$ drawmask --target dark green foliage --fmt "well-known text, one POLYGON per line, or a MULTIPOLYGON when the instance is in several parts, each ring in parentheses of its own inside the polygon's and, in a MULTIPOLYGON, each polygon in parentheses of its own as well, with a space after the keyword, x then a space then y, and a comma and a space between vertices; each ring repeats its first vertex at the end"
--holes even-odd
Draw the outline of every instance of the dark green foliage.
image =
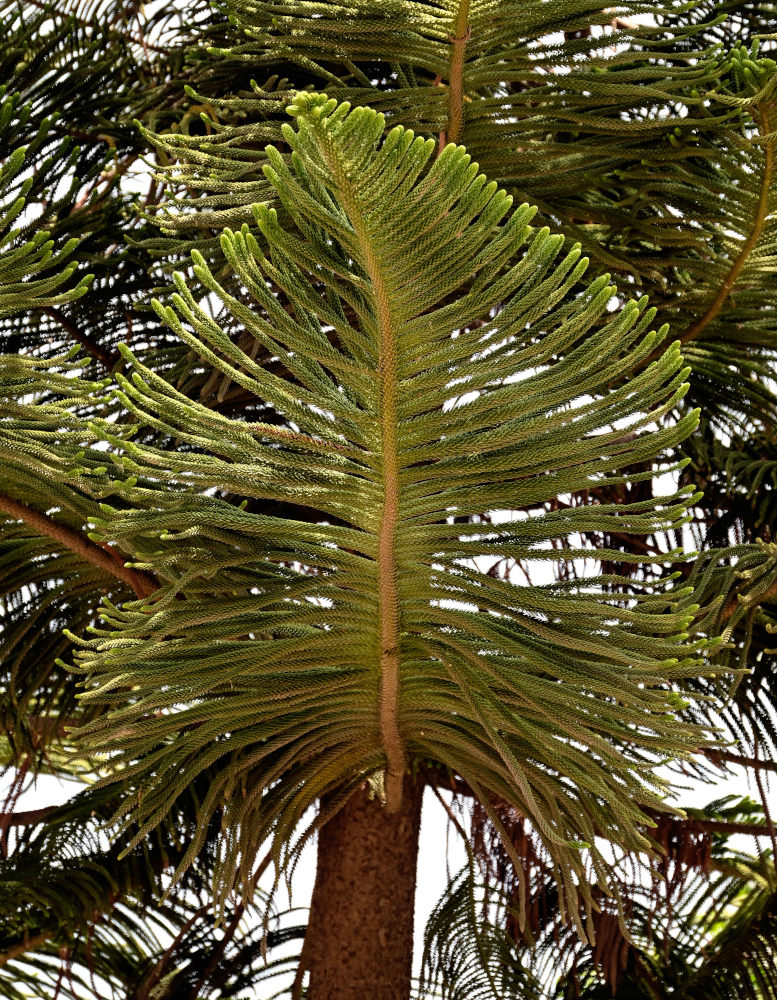
POLYGON ((494 888, 493 858, 488 851, 454 877, 426 927, 422 994, 450 1000, 476 999, 521 1000, 542 996, 560 1000, 666 1000, 670 997, 760 1000, 773 997, 777 962, 774 953, 774 866, 770 857, 753 858, 733 845, 728 829, 750 824, 765 826, 762 810, 752 801, 731 796, 711 803, 703 810, 689 810, 689 824, 663 817, 653 832, 666 854, 649 870, 624 857, 613 865, 610 873, 623 901, 620 915, 611 900, 600 898, 601 911, 593 914, 597 941, 590 945, 559 922, 554 880, 544 870, 541 849, 518 821, 527 873, 533 868, 530 885, 531 905, 528 915, 521 908, 517 891, 494 888))
POLYGON ((506 931, 504 919, 510 904, 510 899, 494 887, 479 884, 472 869, 466 868, 451 880, 445 894, 431 915, 425 930, 423 969, 419 990, 421 996, 439 996, 448 1000, 506 1000, 513 997, 528 1000, 541 997, 541 985, 523 965, 514 942, 506 931))
MULTIPOLYGON (((128 851, 122 838, 106 834, 104 823, 115 807, 115 789, 80 792, 64 807, 52 810, 11 838, 13 849, 0 871, 0 904, 7 915, 3 928, 2 952, 7 953, 22 936, 34 942, 0 970, 0 987, 3 997, 51 997, 58 983, 62 997, 105 996, 100 990, 110 988, 115 996, 161 1000, 197 1000, 246 997, 258 981, 270 985, 280 976, 279 988, 293 969, 297 954, 268 962, 267 950, 297 940, 304 929, 297 926, 278 927, 278 917, 260 893, 252 905, 228 909, 219 927, 212 913, 208 873, 213 861, 210 851, 203 852, 197 866, 190 869, 176 897, 159 903, 158 887, 164 872, 177 863, 198 822, 193 819, 208 776, 191 787, 186 801, 140 846, 128 851)), ((218 825, 209 831, 212 846, 217 836, 218 825)))

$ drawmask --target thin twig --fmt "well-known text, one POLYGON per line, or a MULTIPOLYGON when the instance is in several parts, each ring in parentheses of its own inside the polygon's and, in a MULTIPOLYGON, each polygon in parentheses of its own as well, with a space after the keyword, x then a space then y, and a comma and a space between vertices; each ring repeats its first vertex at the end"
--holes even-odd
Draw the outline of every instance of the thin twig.
POLYGON ((110 372, 115 365, 120 359, 119 355, 109 353, 83 333, 73 322, 58 309, 54 308, 48 308, 43 311, 58 323, 68 334, 74 340, 82 346, 110 372))

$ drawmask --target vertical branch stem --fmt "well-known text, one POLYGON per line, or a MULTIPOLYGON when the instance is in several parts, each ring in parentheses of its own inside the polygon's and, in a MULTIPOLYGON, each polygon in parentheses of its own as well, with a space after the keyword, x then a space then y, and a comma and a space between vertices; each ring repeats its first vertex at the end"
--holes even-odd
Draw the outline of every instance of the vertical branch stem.
POLYGON ((397 532, 400 515, 399 445, 397 427, 396 331, 388 287, 369 232, 349 178, 336 156, 330 155, 324 143, 323 150, 359 243, 363 265, 371 286, 376 314, 378 345, 377 377, 379 388, 378 417, 380 424, 380 472, 382 483, 383 502, 378 529, 377 548, 378 617, 380 668, 378 707, 380 733, 387 764, 385 786, 386 808, 389 813, 397 813, 401 807, 404 774, 407 767, 407 756, 399 725, 400 703, 400 640, 399 597, 397 581, 397 532))
POLYGON ((469 0, 460 0, 459 8, 455 20, 451 44, 452 48, 449 66, 449 97, 448 126, 446 132, 440 136, 440 149, 449 143, 457 143, 462 133, 464 96, 463 77, 466 45, 471 33, 469 22, 469 0))

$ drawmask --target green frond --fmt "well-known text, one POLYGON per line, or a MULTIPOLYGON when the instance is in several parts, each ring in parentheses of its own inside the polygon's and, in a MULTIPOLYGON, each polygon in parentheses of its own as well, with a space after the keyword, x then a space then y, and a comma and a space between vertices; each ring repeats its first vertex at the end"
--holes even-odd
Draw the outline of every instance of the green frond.
MULTIPOLYGON (((97 594, 106 583, 106 574, 18 519, 17 505, 31 505, 41 516, 53 509, 60 511, 59 524, 71 529, 82 528, 95 504, 88 501, 88 475, 98 470, 97 462, 86 460, 87 467, 78 468, 83 452, 83 438, 72 408, 91 404, 90 397, 99 386, 72 378, 83 367, 61 358, 54 366, 38 357, 0 355, 0 459, 4 471, 0 497, 0 603, 3 637, 0 671, 3 680, 0 713, 8 753, 2 752, 6 764, 27 752, 37 759, 49 740, 62 737, 56 712, 71 720, 75 714, 73 681, 54 663, 69 645, 61 632, 66 622, 78 629, 91 622, 97 594), (60 481, 75 474, 74 487, 66 497, 59 488, 60 481)), ((85 294, 91 278, 72 279, 78 263, 70 260, 78 240, 70 240, 58 247, 45 231, 31 231, 32 223, 23 216, 41 178, 55 185, 59 178, 56 156, 37 164, 38 174, 29 173, 38 153, 48 142, 49 123, 43 122, 27 147, 16 144, 29 126, 32 106, 21 104, 18 95, 4 95, 0 103, 0 147, 9 152, 0 172, 0 312, 10 327, 30 311, 71 303, 85 294)), ((70 164, 66 147, 61 155, 70 164)))
POLYGON ((702 495, 698 505, 708 515, 694 527, 694 540, 698 548, 721 548, 733 543, 754 543, 758 539, 771 540, 771 526, 777 517, 774 505, 774 488, 777 484, 777 453, 769 432, 754 429, 750 434, 740 433, 722 441, 708 421, 702 421, 698 430, 682 447, 691 460, 683 473, 683 479, 698 485, 702 495))
MULTIPOLYGON (((158 128, 181 126, 180 90, 188 78, 206 91, 213 86, 212 73, 194 63, 190 72, 183 67, 187 53, 194 60, 200 33, 213 18, 200 0, 193 0, 184 10, 168 5, 144 15, 142 5, 63 3, 44 0, 32 5, 0 0, 0 80, 8 81, 18 103, 18 121, 0 134, 0 161, 6 160, 18 146, 27 146, 25 165, 17 179, 28 186, 26 211, 20 221, 19 243, 44 241, 47 231, 58 249, 78 243, 77 257, 95 277, 87 293, 74 301, 19 300, 15 315, 0 317, 0 340, 6 353, 29 349, 55 358, 76 343, 87 351, 101 376, 119 361, 115 343, 130 340, 156 352, 162 364, 167 337, 146 302, 163 280, 137 242, 157 233, 134 217, 133 203, 142 183, 147 198, 155 191, 141 158, 146 146, 132 123, 138 117, 158 128)), ((198 111, 192 113, 197 129, 202 126, 198 111)), ((218 83, 225 82, 222 66, 218 83)))
MULTIPOLYGON (((91 561, 87 536, 91 519, 98 514, 106 454, 87 450, 82 414, 91 414, 103 385, 78 378, 84 363, 62 357, 54 368, 49 360, 19 355, 0 355, 0 460, 4 472, 0 495, 0 603, 3 639, 0 655, 0 720, 4 737, 9 741, 10 758, 20 760, 25 752, 38 761, 52 740, 60 745, 65 734, 59 718, 71 729, 84 714, 77 704, 74 679, 55 662, 66 654, 70 644, 63 631, 67 627, 79 633, 94 620, 101 593, 110 593, 117 599, 133 596, 132 587, 118 579, 101 549, 91 561)), ((66 758, 60 762, 67 771, 66 758)))
MULTIPOLYGON (((176 896, 160 904, 158 886, 162 873, 180 857, 188 832, 197 825, 197 790, 193 789, 186 807, 138 847, 121 857, 122 840, 108 844, 103 824, 111 810, 115 789, 85 791, 38 822, 16 830, 5 842, 6 856, 0 865, 0 992, 11 1000, 22 997, 51 998, 59 983, 60 996, 75 1000, 148 995, 163 1000, 200 1000, 204 997, 245 998, 247 990, 288 980, 299 957, 287 945, 304 935, 304 928, 281 923, 262 894, 253 907, 229 910, 219 928, 212 913, 208 888, 209 854, 190 873, 176 896), (277 956, 273 949, 286 944, 287 957, 277 956)), ((211 844, 219 828, 210 830, 211 844)))
POLYGON ((770 888, 749 887, 731 901, 729 912, 718 922, 718 929, 707 952, 705 961, 673 994, 686 1000, 723 1000, 735 996, 744 1000, 773 1000, 777 995, 777 958, 774 945, 777 932, 777 896, 770 888))
POLYGON ((654 13, 655 5, 639 2, 622 3, 614 20, 612 8, 580 0, 553 4, 474 0, 437 0, 433 3, 353 0, 337 3, 230 0, 229 13, 246 40, 221 53, 222 59, 242 60, 255 76, 254 91, 216 103, 231 119, 206 139, 166 134, 151 138, 172 160, 168 172, 181 197, 166 208, 161 221, 171 232, 194 236, 213 209, 213 226, 243 221, 248 204, 269 196, 257 166, 264 143, 276 140, 283 98, 291 90, 325 89, 338 99, 371 106, 386 114, 389 125, 401 124, 438 141, 463 142, 487 174, 521 199, 540 206, 543 221, 583 244, 602 267, 638 275, 652 289, 661 279, 660 241, 676 246, 694 240, 693 230, 667 211, 698 157, 697 141, 703 142, 702 163, 731 116, 708 113, 700 95, 713 86, 720 67, 715 52, 704 43, 694 47, 687 6, 672 27, 660 13, 657 27, 632 27, 629 17, 654 13))
POLYGON ((703 635, 720 635, 723 641, 714 657, 721 670, 737 677, 737 681, 729 697, 720 702, 719 690, 705 681, 698 682, 698 690, 703 697, 692 702, 689 711, 698 718, 704 717, 717 728, 723 722, 727 730, 720 737, 732 741, 734 751, 745 758, 760 757, 767 761, 773 751, 775 736, 772 719, 775 703, 773 676, 774 631, 777 626, 774 603, 777 596, 777 552, 773 543, 759 541, 754 544, 706 550, 693 565, 688 581, 694 588, 697 600, 706 609, 695 621, 693 628, 703 635))
POLYGON ((147 5, 104 0, 0 0, 0 769, 15 774, 0 823, 0 994, 13 998, 189 1000, 288 996, 304 929, 272 914, 260 892, 247 928, 240 912, 270 862, 291 874, 300 848, 356 785, 368 780, 393 811, 408 769, 459 791, 473 804, 469 845, 481 869, 453 879, 428 926, 421 998, 544 997, 559 1000, 777 999, 774 849, 763 810, 746 800, 669 813, 670 774, 712 783, 734 761, 763 783, 774 747, 777 552, 773 536, 777 70, 774 3, 704 0, 668 4, 471 0, 203 0, 147 5), (100 783, 55 811, 14 812, 27 776, 43 772, 100 783), (731 848, 733 830, 755 837, 750 853, 731 848))
POLYGON ((709 109, 734 107, 742 112, 739 129, 729 129, 724 142, 718 141, 715 155, 696 170, 694 204, 679 200, 674 204, 688 224, 691 220, 704 235, 705 246, 675 265, 662 302, 656 302, 664 316, 680 334, 685 356, 694 371, 692 397, 704 406, 712 420, 727 410, 740 415, 773 414, 774 396, 767 381, 774 364, 777 335, 773 321, 774 243, 777 236, 777 151, 774 144, 777 125, 777 61, 759 56, 756 42, 749 50, 742 43, 722 58, 716 87, 708 93, 709 109), (736 392, 731 392, 731 375, 735 370, 739 375, 736 392))
POLYGON ((502 911, 510 906, 510 898, 502 899, 499 891, 478 885, 471 870, 465 867, 448 885, 443 896, 430 916, 425 929, 421 979, 418 994, 419 1000, 429 997, 439 997, 446 1000, 538 1000, 542 995, 541 987, 532 974, 521 962, 514 942, 500 923, 494 920, 492 914, 494 907, 502 911))
MULTIPOLYGON (((22 228, 14 228, 24 211, 33 178, 22 180, 20 175, 25 165, 26 147, 16 146, 0 168, 0 317, 34 307, 51 307, 71 300, 85 293, 91 279, 83 278, 75 287, 65 288, 77 267, 77 262, 68 262, 78 241, 72 240, 56 250, 47 232, 39 230, 25 240, 22 228)), ((14 135, 29 116, 30 108, 19 105, 18 95, 8 95, 0 92, 0 132, 14 135)), ((6 134, 0 134, 0 144, 5 145, 6 134)))
POLYGON ((578 997, 582 1000, 626 1000, 682 997, 691 1000, 728 1000, 732 997, 760 1000, 774 997, 777 986, 777 966, 774 960, 774 915, 773 864, 766 860, 759 869, 725 847, 725 843, 715 846, 705 870, 686 875, 679 885, 658 888, 653 899, 643 898, 631 906, 627 922, 630 939, 610 940, 600 953, 578 954, 569 972, 561 976, 553 996, 555 1000, 578 997))
POLYGON ((685 372, 676 345, 631 378, 661 342, 643 302, 633 302, 601 323, 613 290, 603 277, 573 296, 585 267, 578 250, 561 253, 562 239, 528 226, 533 211, 525 206, 510 214, 510 199, 482 176, 464 149, 451 144, 433 161, 433 143, 398 127, 384 141, 382 116, 314 96, 299 96, 292 108, 299 128, 284 128, 294 167, 270 148, 266 175, 296 227, 281 229, 274 209, 256 208, 266 254, 249 228, 223 235, 223 253, 253 304, 228 292, 198 254, 193 257, 196 277, 280 363, 274 372, 257 364, 225 334, 179 276, 172 305, 156 307, 177 335, 213 367, 280 413, 285 426, 234 421, 193 402, 125 351, 133 378, 118 375, 120 403, 138 419, 188 445, 178 455, 129 439, 135 428, 92 424, 111 441, 130 480, 115 485, 124 509, 106 507, 97 528, 169 581, 150 603, 104 607, 103 625, 77 656, 90 703, 111 707, 89 730, 92 749, 108 747, 132 791, 122 810, 145 830, 159 822, 194 774, 219 760, 224 768, 203 805, 204 817, 227 801, 222 879, 247 883, 259 844, 272 835, 276 860, 293 849, 292 832, 319 795, 386 769, 387 808, 395 808, 395 782, 413 758, 435 759, 460 774, 484 799, 497 794, 533 819, 556 862, 566 904, 575 911, 581 843, 591 844, 599 830, 627 846, 645 846, 639 804, 661 805, 656 766, 665 755, 683 755, 705 737, 676 716, 679 686, 702 671, 699 643, 687 644, 686 628, 694 611, 687 588, 605 592, 596 577, 570 585, 523 587, 489 576, 484 560, 553 558, 553 543, 575 532, 616 524, 626 533, 647 534, 679 526, 686 519, 687 492, 648 503, 593 505, 527 517, 520 513, 562 493, 627 479, 621 469, 671 449, 696 423, 692 413, 673 426, 662 418, 683 398, 685 372), (291 502, 316 513, 309 522, 252 512, 252 503, 291 502), (499 508, 517 512, 501 524, 477 524, 477 516, 499 508), (249 507, 211 495, 225 489, 249 507))
POLYGON ((751 801, 730 796, 689 812, 686 820, 661 816, 652 832, 663 853, 658 859, 638 854, 614 854, 609 867, 615 897, 608 898, 591 887, 597 906, 584 920, 594 933, 585 941, 561 921, 553 878, 543 871, 542 847, 519 815, 511 829, 522 864, 534 874, 520 876, 512 867, 492 827, 490 837, 497 854, 491 859, 488 843, 479 843, 475 825, 469 832, 480 852, 481 875, 470 865, 451 880, 425 928, 424 985, 438 987, 440 997, 491 996, 594 1000, 662 1000, 677 995, 691 997, 771 997, 774 984, 773 937, 768 914, 773 905, 774 865, 767 851, 759 860, 731 845, 731 833, 754 822, 766 832, 763 811, 751 801))
MULTIPOLYGON (((162 173, 176 193, 155 215, 171 239, 162 242, 171 253, 185 253, 193 245, 211 249, 205 234, 248 221, 250 202, 272 201, 274 194, 261 173, 266 142, 278 143, 283 106, 296 91, 324 88, 336 98, 384 112, 388 127, 399 123, 441 144, 462 141, 487 175, 514 196, 539 207, 539 220, 591 255, 597 270, 616 271, 639 288, 684 344, 693 375, 691 401, 721 420, 764 417, 775 405, 767 380, 775 349, 773 278, 775 129, 777 74, 768 50, 759 54, 757 39, 746 44, 726 27, 733 15, 726 4, 691 3, 667 11, 645 3, 624 3, 616 11, 580 0, 559 5, 481 0, 437 0, 433 3, 358 0, 326 5, 313 0, 231 0, 227 10, 246 40, 220 53, 223 60, 243 61, 256 76, 252 92, 215 102, 224 116, 208 136, 143 133, 166 158, 162 173), (653 24, 635 24, 630 17, 654 15, 653 24), (720 36, 711 40, 707 30, 718 26, 720 36), (743 374, 733 390, 731 372, 743 374)), ((752 11, 741 15, 753 27, 759 14, 752 11)))

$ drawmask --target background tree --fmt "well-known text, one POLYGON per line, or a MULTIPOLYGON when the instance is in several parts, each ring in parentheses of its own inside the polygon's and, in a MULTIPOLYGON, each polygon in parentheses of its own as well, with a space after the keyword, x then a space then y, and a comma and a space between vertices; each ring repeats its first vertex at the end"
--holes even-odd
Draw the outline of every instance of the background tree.
POLYGON ((771 606, 777 583, 771 540, 775 237, 773 4, 677 4, 392 2, 298 3, 163 4, 156 14, 111 3, 3 5, 3 102, 2 395, 3 734, 11 785, 3 816, 1 981, 7 996, 40 995, 155 997, 268 996, 280 988, 314 998, 409 995, 415 853, 423 787, 453 791, 452 817, 472 855, 429 921, 421 996, 772 996, 776 992, 772 818, 751 802, 718 801, 684 818, 668 813, 659 768, 668 759, 708 781, 733 761, 749 768, 760 791, 772 764, 771 606), (265 965, 267 945, 302 938, 303 928, 277 929, 256 884, 269 865, 286 871, 317 827, 319 868, 300 961, 265 965), (14 804, 29 775, 42 771, 82 777, 89 785, 62 809, 25 811, 14 804), (767 837, 750 856, 728 843, 739 832, 767 837), (679 554, 690 534, 700 558, 679 554), (268 914, 247 933, 249 912, 268 914))

